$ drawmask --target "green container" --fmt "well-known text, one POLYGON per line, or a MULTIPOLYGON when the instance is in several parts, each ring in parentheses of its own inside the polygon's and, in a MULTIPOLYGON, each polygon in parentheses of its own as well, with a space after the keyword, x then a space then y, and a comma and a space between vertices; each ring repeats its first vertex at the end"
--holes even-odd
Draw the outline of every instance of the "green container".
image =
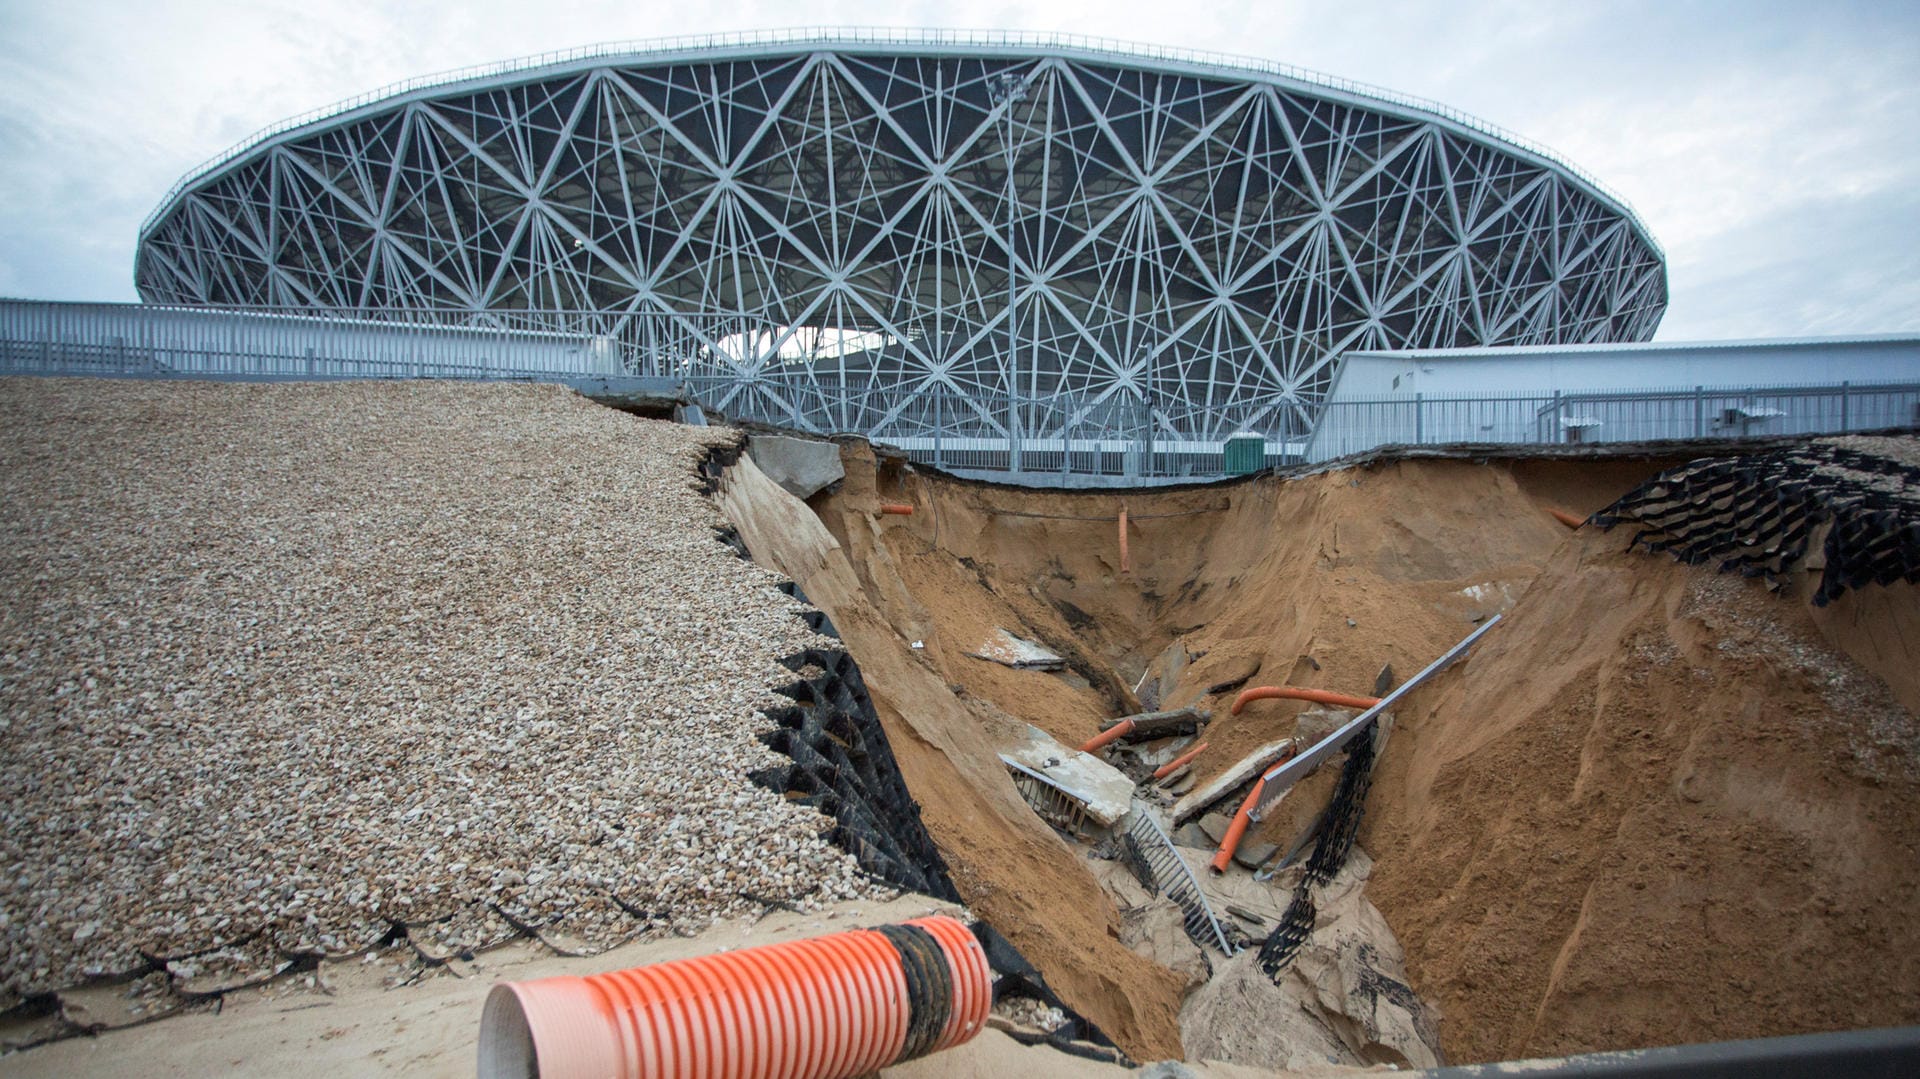
POLYGON ((1265 467, 1265 440, 1263 436, 1248 434, 1237 434, 1227 439, 1223 445, 1224 473, 1231 475, 1246 475, 1259 471, 1265 467))

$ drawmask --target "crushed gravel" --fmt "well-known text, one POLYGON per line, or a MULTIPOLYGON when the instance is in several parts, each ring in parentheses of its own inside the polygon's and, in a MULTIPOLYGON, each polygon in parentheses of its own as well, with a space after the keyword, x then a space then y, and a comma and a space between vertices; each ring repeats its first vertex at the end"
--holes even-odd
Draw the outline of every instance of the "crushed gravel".
POLYGON ((349 954, 394 938, 397 924, 422 952, 460 953, 533 928, 555 945, 593 951, 640 932, 688 931, 770 901, 825 903, 876 891, 822 835, 826 819, 751 785, 746 773, 782 762, 754 739, 788 674, 775 660, 816 642, 770 577, 714 540, 719 517, 695 485, 696 464, 730 432, 635 419, 556 387, 430 383, 246 384, 127 382, 0 378, 0 900, 0 1009, 26 995, 161 965, 180 982, 241 977, 296 953, 349 954))

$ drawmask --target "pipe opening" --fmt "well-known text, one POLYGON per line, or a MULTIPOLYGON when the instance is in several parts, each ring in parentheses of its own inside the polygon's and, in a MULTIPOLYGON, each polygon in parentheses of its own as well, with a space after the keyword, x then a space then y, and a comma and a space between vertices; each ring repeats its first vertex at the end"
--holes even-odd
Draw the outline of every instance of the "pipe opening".
POLYGON ((539 1066, 531 1029, 517 994, 508 985, 495 985, 484 1004, 478 1047, 478 1079, 538 1079, 539 1066))

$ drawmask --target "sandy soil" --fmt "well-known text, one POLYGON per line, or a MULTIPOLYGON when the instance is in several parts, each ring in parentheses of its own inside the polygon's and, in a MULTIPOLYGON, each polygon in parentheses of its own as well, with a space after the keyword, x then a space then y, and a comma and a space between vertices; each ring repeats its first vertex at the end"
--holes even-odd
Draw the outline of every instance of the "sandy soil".
POLYGON ((1624 535, 1584 534, 1566 545, 1469 666, 1406 709, 1377 786, 1370 843, 1378 861, 1373 896, 1402 938, 1416 985, 1445 1011, 1447 1047, 1456 1060, 1487 1060, 1920 1022, 1920 881, 1920 724, 1883 681, 1825 643, 1798 599, 1771 597, 1759 584, 1620 550, 1624 535))
MULTIPOLYGON (((1915 806, 1908 770, 1917 621, 1910 588, 1870 589, 1817 615, 1736 580, 1620 551, 1627 537, 1569 531, 1546 511, 1594 512, 1673 461, 1399 461, 1308 476, 1171 492, 1031 492, 970 484, 876 462, 854 447, 845 486, 812 502, 844 550, 876 615, 924 646, 917 659, 973 717, 988 741, 1029 721, 1073 745, 1146 696, 1215 708, 1199 780, 1289 729, 1303 705, 1265 701, 1229 718, 1230 679, 1370 693, 1384 663, 1404 679, 1496 611, 1510 615, 1474 657, 1409 698, 1373 791, 1363 842, 1378 860, 1372 896, 1404 943, 1413 984, 1439 1006, 1448 1057, 1467 1061, 1914 1021, 1916 991, 1915 806), (1000 626, 1069 658, 1061 674, 1010 670, 966 655, 1000 626), (1128 508, 1131 572, 1121 570, 1116 516, 1128 508), (879 500, 914 503, 913 517, 875 517, 879 500)), ((950 857, 989 875, 974 885, 1030 890, 1062 870, 996 864, 975 828, 946 825, 933 833, 950 857)), ((1318 776, 1253 838, 1288 845, 1322 804, 1332 777, 1318 776)), ((908 770, 923 800, 945 794, 908 770)))

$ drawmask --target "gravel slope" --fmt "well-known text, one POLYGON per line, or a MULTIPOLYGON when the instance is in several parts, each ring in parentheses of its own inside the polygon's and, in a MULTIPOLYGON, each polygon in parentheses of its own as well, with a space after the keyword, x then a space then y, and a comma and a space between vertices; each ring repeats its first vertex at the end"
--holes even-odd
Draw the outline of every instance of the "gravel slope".
POLYGON ((640 931, 684 930, 771 899, 833 900, 872 893, 849 859, 818 838, 825 819, 749 785, 745 773, 780 760, 753 738, 787 673, 774 662, 810 639, 769 576, 712 539, 718 516, 693 485, 696 462, 729 433, 633 419, 555 387, 421 383, 267 385, 0 379, 0 814, 0 1003, 166 958, 182 984, 243 977, 296 952, 363 950, 404 924, 423 950, 457 950, 514 934, 512 919, 587 949, 640 931))

